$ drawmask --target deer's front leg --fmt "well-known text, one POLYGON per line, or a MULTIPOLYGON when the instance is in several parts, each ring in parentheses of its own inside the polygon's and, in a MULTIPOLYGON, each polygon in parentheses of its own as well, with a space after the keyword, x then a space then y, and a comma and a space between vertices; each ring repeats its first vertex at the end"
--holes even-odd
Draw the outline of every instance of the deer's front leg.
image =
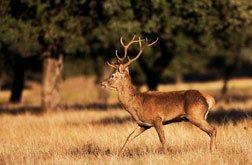
POLYGON ((165 155, 167 152, 167 143, 165 137, 164 131, 163 128, 162 120, 163 119, 159 118, 154 122, 154 126, 158 134, 160 140, 162 144, 163 152, 165 155))
POLYGON ((125 142, 118 155, 119 156, 121 156, 123 153, 127 145, 134 139, 146 130, 150 128, 151 127, 142 127, 138 126, 127 138, 125 142))

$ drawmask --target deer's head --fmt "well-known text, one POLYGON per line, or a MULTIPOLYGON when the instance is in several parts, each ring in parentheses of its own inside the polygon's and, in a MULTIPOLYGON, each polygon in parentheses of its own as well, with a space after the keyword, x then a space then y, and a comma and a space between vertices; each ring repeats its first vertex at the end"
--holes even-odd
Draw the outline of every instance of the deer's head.
POLYGON ((139 58, 143 51, 145 47, 149 47, 155 44, 158 40, 158 37, 154 42, 150 43, 149 44, 147 39, 141 39, 139 36, 136 40, 135 34, 128 44, 124 44, 122 36, 120 39, 120 42, 124 49, 124 54, 121 58, 118 54, 117 49, 115 53, 117 58, 117 62, 113 64, 112 64, 108 62, 107 63, 109 66, 115 69, 114 73, 109 76, 110 77, 106 79, 100 84, 104 87, 108 87, 113 89, 117 89, 124 85, 125 83, 129 83, 130 81, 129 69, 128 68, 131 63, 139 58), (127 54, 128 52, 128 48, 134 43, 138 43, 140 49, 138 53, 135 57, 131 59, 127 54))

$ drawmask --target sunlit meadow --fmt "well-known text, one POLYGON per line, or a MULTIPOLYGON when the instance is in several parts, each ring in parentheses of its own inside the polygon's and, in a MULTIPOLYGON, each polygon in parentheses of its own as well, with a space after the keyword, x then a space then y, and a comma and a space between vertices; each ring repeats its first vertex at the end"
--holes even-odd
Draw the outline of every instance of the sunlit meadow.
MULTIPOLYGON (((230 83, 230 97, 227 102, 219 101, 215 107, 210 113, 208 118, 209 122, 217 128, 217 149, 211 153, 209 150, 209 137, 203 132, 196 127, 187 122, 176 123, 165 126, 165 132, 169 147, 167 156, 161 153, 161 146, 157 134, 153 128, 147 131, 134 140, 128 147, 122 157, 117 157, 116 155, 128 135, 136 126, 127 112, 120 108, 117 103, 116 93, 112 93, 107 108, 101 105, 97 101, 96 89, 92 78, 71 78, 64 82, 61 88, 62 100, 60 108, 54 112, 43 114, 38 113, 40 102, 40 85, 32 82, 28 82, 28 88, 24 91, 23 103, 19 105, 4 105, 8 98, 10 93, 6 91, 0 93, 1 106, 0 117, 0 160, 1 164, 252 164, 252 79, 232 80, 230 83)), ((176 85, 161 85, 158 89, 162 91, 180 90, 191 88, 207 91, 217 97, 222 82, 216 81, 205 83, 191 83, 176 85)), ((142 90, 146 90, 143 86, 142 90)))

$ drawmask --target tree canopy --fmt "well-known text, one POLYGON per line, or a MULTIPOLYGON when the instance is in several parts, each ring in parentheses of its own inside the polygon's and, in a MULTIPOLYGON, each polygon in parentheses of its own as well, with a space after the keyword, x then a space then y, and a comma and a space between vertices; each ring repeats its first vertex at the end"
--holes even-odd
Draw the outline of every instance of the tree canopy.
POLYGON ((1 56, 19 56, 23 57, 34 56, 42 56, 45 46, 61 39, 60 48, 65 56, 74 57, 78 57, 82 56, 89 59, 91 64, 92 59, 94 65, 103 65, 105 60, 111 60, 114 56, 114 49, 120 49, 119 37, 123 36, 127 39, 131 38, 134 34, 149 38, 151 40, 160 37, 159 42, 156 47, 147 50, 139 60, 139 65, 132 66, 138 74, 144 77, 138 78, 146 82, 151 89, 155 89, 163 76, 188 73, 193 72, 203 72, 207 70, 207 66, 213 57, 222 57, 227 65, 231 64, 236 60, 234 52, 239 52, 242 47, 246 47, 246 43, 248 36, 248 30, 251 26, 252 14, 251 9, 252 9, 250 0, 215 0, 209 1, 173 0, 169 1, 163 0, 156 0, 136 1, 132 0, 118 1, 111 1, 107 0, 103 1, 81 0, 72 1, 58 0, 46 0, 42 1, 26 0, 8 0, 1 1, 0 20, 0 40, 1 56), (43 39, 40 38, 43 33, 43 39))

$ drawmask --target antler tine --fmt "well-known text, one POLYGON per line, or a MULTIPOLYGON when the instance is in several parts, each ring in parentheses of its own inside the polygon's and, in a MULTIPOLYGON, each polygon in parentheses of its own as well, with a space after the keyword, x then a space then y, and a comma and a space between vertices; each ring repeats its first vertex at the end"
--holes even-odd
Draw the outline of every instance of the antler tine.
MULTIPOLYGON (((159 37, 157 37, 157 39, 153 42, 149 44, 147 44, 147 46, 151 46, 155 44, 159 39, 159 37)), ((147 43, 147 39, 146 37, 146 41, 147 43)))
MULTIPOLYGON (((123 44, 121 45, 125 47, 130 44, 125 45, 123 41, 123 37, 120 37, 120 43, 123 44)), ((129 43, 133 41, 134 41, 135 37, 135 35, 134 35, 130 42, 129 43)))
POLYGON ((125 47, 126 46, 123 41, 123 37, 120 37, 120 42, 123 47, 125 47))
POLYGON ((144 41, 139 37, 138 38, 139 47, 142 48, 142 42, 140 41, 144 41))
POLYGON ((144 41, 139 37, 138 36, 138 41, 140 49, 140 50, 136 57, 135 57, 131 59, 130 57, 128 57, 128 61, 125 65, 124 63, 124 67, 125 67, 129 66, 132 62, 138 59, 142 53, 144 49, 144 47, 142 47, 142 43, 140 42, 144 41))
POLYGON ((136 57, 135 57, 132 59, 131 60, 128 56, 128 61, 125 65, 124 63, 124 67, 125 67, 129 66, 132 62, 138 59, 142 53, 145 47, 145 46, 149 46, 148 47, 153 45, 160 39, 158 38, 153 42, 148 44, 148 40, 146 37, 144 46, 142 46, 142 42, 143 40, 139 37, 138 41, 139 43, 140 50, 136 57))
POLYGON ((115 51, 116 56, 119 61, 123 61, 125 57, 121 58, 120 58, 118 54, 118 50, 115 51))
POLYGON ((107 65, 116 69, 117 67, 115 65, 111 64, 107 61, 107 65))
POLYGON ((126 50, 127 46, 128 45, 125 45, 123 41, 123 37, 120 37, 120 42, 121 44, 124 48, 124 54, 122 58, 120 56, 119 58, 118 51, 117 49, 116 52, 115 51, 116 56, 119 61, 123 61, 127 55, 127 48, 126 50))
POLYGON ((136 36, 134 34, 133 37, 131 41, 135 41, 134 40, 136 36))
POLYGON ((135 39, 136 36, 134 35, 130 42, 127 44, 126 45, 123 41, 123 37, 120 37, 120 42, 121 44, 124 48, 124 54, 122 58, 120 57, 119 57, 117 49, 116 52, 116 56, 118 59, 118 60, 122 62, 127 56, 127 52, 129 47, 130 47, 130 45, 134 43, 138 42, 140 41, 136 40, 135 39))

